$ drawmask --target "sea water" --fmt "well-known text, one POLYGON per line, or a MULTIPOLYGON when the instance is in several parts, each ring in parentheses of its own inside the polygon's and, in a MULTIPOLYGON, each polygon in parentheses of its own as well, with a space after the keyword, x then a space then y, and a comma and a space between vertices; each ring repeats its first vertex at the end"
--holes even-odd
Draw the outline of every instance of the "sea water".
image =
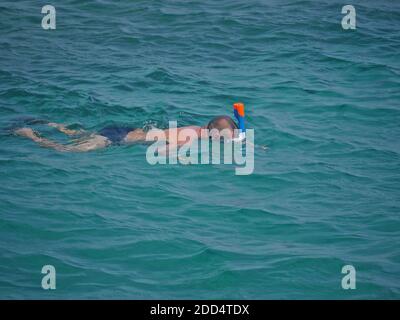
MULTIPOLYGON (((35 1, 1 1, 0 9, 0 298, 39 299, 100 298, 295 299, 318 298, 323 299, 400 298, 400 143, 400 5, 394 1, 352 1, 356 14, 356 29, 343 29, 341 8, 349 1, 239 1, 235 0, 171 1, 102 1, 52 0, 51 4, 56 10, 56 29, 42 29, 42 3, 35 1), (96 131, 110 124, 165 128, 169 121, 177 121, 179 125, 205 125, 215 115, 232 115, 232 104, 238 100, 246 104, 246 125, 255 131, 254 173, 242 176, 235 175, 234 167, 227 165, 150 165, 146 160, 147 145, 115 146, 88 153, 63 153, 40 147, 30 140, 12 135, 10 128, 26 125, 28 117, 63 123, 75 128, 96 131), (47 265, 55 266, 56 290, 43 290, 41 269, 47 265), (342 267, 354 266, 356 288, 344 290, 342 267)), ((68 138, 41 124, 30 125, 46 138, 66 143, 68 138)))

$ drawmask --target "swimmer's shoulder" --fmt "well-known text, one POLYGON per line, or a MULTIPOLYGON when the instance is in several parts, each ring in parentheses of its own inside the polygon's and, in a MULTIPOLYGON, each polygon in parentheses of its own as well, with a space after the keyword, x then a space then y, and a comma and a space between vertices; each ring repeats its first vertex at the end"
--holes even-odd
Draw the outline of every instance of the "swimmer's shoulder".
MULTIPOLYGON (((203 127, 197 126, 182 126, 184 127, 180 127, 176 128, 176 134, 179 134, 180 131, 185 130, 193 130, 193 134, 199 136, 200 136, 200 132, 202 128, 203 127)), ((165 130, 164 129, 165 136, 166 134, 166 139, 169 140, 169 139, 170 134, 173 134, 171 130, 173 130, 170 128, 165 130)))

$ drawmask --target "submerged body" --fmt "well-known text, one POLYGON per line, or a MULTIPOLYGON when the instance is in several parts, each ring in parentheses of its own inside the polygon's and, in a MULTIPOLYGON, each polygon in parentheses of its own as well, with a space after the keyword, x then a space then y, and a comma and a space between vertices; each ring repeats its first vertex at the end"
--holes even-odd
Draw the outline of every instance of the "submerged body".
MULTIPOLYGON (((68 129, 65 125, 51 122, 46 124, 69 136, 80 136, 80 138, 73 140, 72 143, 64 145, 42 137, 30 128, 20 128, 14 132, 18 135, 26 137, 34 141, 43 147, 52 148, 59 151, 84 152, 100 149, 112 145, 128 144, 135 143, 146 142, 146 137, 147 133, 143 129, 131 127, 124 127, 114 126, 106 127, 95 133, 90 133, 84 130, 74 130, 68 129)), ((237 127, 230 117, 221 116, 215 118, 209 122, 207 126, 188 126, 163 130, 165 138, 168 144, 168 148, 177 147, 192 139, 207 139, 211 136, 204 134, 204 129, 215 129, 211 137, 214 138, 220 138, 219 132, 226 132, 230 139, 234 137, 234 131, 237 127), (185 129, 185 139, 180 139, 179 133, 185 129), (177 140, 171 137, 179 136, 177 140)))

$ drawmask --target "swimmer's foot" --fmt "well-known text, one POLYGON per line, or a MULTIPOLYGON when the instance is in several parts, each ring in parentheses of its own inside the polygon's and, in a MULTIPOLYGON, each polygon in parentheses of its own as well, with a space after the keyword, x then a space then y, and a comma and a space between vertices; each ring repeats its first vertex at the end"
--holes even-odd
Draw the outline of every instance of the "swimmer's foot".
POLYGON ((28 138, 34 141, 40 141, 41 139, 38 135, 38 134, 34 132, 31 128, 21 128, 14 131, 17 135, 28 138))

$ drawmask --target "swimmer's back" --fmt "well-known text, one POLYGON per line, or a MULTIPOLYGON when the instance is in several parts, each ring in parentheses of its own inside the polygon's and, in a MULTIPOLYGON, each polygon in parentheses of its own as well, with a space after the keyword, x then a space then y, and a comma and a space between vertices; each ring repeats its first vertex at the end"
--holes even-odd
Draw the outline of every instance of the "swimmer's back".
POLYGON ((108 126, 102 129, 98 132, 98 134, 105 137, 109 140, 114 144, 119 144, 123 143, 125 138, 129 132, 133 131, 137 128, 131 127, 130 127, 108 126))

